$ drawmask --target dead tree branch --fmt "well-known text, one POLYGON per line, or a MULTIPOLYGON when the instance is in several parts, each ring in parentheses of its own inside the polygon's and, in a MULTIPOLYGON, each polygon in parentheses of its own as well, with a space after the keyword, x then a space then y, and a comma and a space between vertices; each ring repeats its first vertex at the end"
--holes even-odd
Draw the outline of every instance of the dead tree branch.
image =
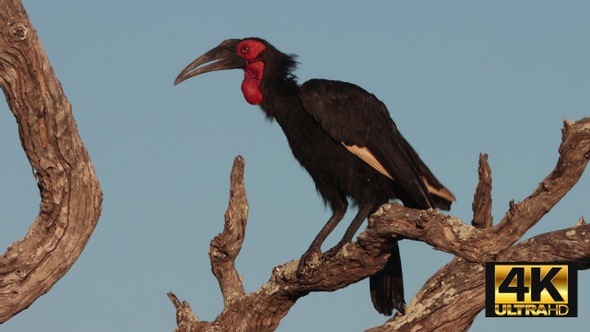
MULTIPOLYGON (((430 278, 406 308, 406 315, 393 317, 383 325, 368 331, 444 330, 465 331, 470 327, 475 317, 484 307, 485 261, 532 261, 575 262, 580 269, 590 269, 590 244, 587 240, 590 226, 581 221, 573 227, 540 235, 515 245, 525 232, 537 223, 577 182, 584 170, 590 157, 590 118, 575 122, 565 121, 557 166, 526 199, 518 203, 511 202, 507 213, 498 225, 492 227, 491 206, 491 171, 487 163, 487 155, 480 156, 479 181, 474 204, 474 226, 470 226, 455 217, 444 215, 434 210, 413 210, 394 203, 385 205, 370 218, 368 229, 358 236, 356 243, 349 243, 334 257, 323 261, 319 270, 313 274, 298 278, 295 272, 299 261, 294 261, 275 267, 268 282, 257 291, 249 294, 234 292, 230 299, 224 290, 225 308, 214 322, 198 322, 187 303, 182 303, 169 294, 177 310, 177 332, 190 331, 274 331, 283 317, 299 298, 315 291, 333 291, 364 279, 382 268, 387 258, 392 238, 400 236, 424 242, 435 248, 456 255, 455 259, 444 266, 430 278)), ((226 228, 233 228, 239 231, 240 247, 245 231, 245 219, 238 217, 226 222, 226 228)), ((235 167, 244 167, 233 163, 231 193, 243 188, 243 181, 234 181, 235 167)), ((247 211, 247 207, 233 207, 231 198, 227 216, 236 210, 247 211)), ((233 248, 230 267, 240 248, 233 248)), ((244 291, 238 278, 233 288, 244 291)), ((222 288, 232 288, 224 284, 216 274, 222 288)), ((213 271, 217 263, 211 254, 213 271)), ((225 231, 219 237, 236 235, 225 235, 225 231)))
POLYGON ((474 196, 474 200, 472 204, 472 208, 474 215, 472 222, 472 225, 477 228, 483 229, 491 227, 493 223, 492 208, 492 198, 491 194, 492 190, 492 186, 491 169, 488 163, 488 154, 480 154, 479 160, 478 175, 479 180, 476 189, 474 196))
POLYGON ((10 245, 0 260, 0 323, 4 322, 33 303, 36 299, 47 292, 69 270, 83 250, 98 220, 101 210, 102 193, 94 169, 77 131, 77 127, 68 102, 47 58, 42 45, 19 0, 1 0, 0 5, 0 83, 9 106, 17 121, 22 146, 30 163, 40 191, 41 200, 39 213, 25 237, 10 245))
POLYGON ((217 236, 212 240, 210 245, 209 256, 212 263, 212 270, 219 283, 223 296, 225 305, 231 302, 245 293, 241 279, 236 269, 234 263, 241 249, 245 235, 248 213, 248 205, 243 177, 245 164, 245 161, 240 155, 234 159, 234 165, 231 172, 230 201, 225 216, 225 223, 223 233, 217 236))

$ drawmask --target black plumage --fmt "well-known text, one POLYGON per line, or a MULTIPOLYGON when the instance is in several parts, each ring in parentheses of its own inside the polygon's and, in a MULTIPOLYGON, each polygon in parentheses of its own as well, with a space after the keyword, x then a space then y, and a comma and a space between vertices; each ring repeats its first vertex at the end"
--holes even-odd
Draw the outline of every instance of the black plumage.
MULTIPOLYGON (((338 252, 342 246, 351 240, 363 221, 381 205, 393 199, 399 199, 408 207, 423 209, 434 208, 449 209, 454 197, 435 177, 398 130, 384 104, 373 95, 351 83, 321 79, 313 79, 299 85, 293 71, 296 67, 295 57, 281 52, 264 40, 256 38, 226 40, 217 47, 204 54, 184 69, 176 79, 175 84, 202 73, 218 70, 240 68, 244 70, 243 93, 248 103, 260 105, 267 117, 276 121, 284 131, 294 156, 311 176, 320 195, 333 213, 300 261, 299 271, 305 270, 307 262, 321 254, 321 245, 343 217, 348 209, 349 201, 357 207, 358 211, 340 242, 323 255, 330 256, 338 252)), ((371 297, 375 308, 382 314, 391 315, 394 308, 403 313, 405 308, 401 264, 398 245, 396 241, 386 267, 370 279, 371 297)))

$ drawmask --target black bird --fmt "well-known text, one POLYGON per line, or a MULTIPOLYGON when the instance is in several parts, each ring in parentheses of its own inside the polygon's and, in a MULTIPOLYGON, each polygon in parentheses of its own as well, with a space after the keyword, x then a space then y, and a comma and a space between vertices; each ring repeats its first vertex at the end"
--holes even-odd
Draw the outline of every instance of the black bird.
MULTIPOLYGON (((313 79, 299 85, 293 72, 297 67, 296 56, 283 53, 261 38, 227 39, 191 63, 176 77, 175 84, 207 72, 229 69, 244 69, 244 77, 241 88, 246 101, 254 105, 259 105, 268 118, 277 122, 283 130, 294 156, 311 176, 320 195, 333 213, 300 260, 298 272, 304 271, 310 261, 321 256, 321 245, 345 215, 350 201, 358 208, 358 212, 339 243, 325 254, 329 257, 337 253, 346 243, 350 242, 364 220, 382 205, 393 199, 400 199, 405 206, 420 209, 439 208, 448 210, 455 197, 435 177, 398 130, 385 105, 372 94, 353 84, 334 80, 313 79)), ((394 308, 403 314, 405 310, 401 264, 398 247, 396 242, 385 268, 370 278, 371 297, 376 311, 390 316, 394 308)))

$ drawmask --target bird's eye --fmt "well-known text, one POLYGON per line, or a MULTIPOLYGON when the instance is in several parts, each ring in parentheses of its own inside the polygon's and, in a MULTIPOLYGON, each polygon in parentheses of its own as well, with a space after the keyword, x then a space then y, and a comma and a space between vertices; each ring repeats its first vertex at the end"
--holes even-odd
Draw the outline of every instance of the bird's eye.
POLYGON ((247 54, 249 51, 249 50, 248 46, 244 46, 246 45, 242 46, 241 51, 243 54, 247 54))

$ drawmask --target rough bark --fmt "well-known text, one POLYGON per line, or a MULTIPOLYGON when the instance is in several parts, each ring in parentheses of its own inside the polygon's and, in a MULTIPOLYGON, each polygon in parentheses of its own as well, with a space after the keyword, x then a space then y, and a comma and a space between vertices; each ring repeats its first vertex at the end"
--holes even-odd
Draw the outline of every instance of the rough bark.
POLYGON ((488 163, 488 154, 480 154, 478 172, 478 177, 479 179, 474 196, 474 200, 472 205, 472 209, 474 213, 472 225, 477 228, 486 228, 491 227, 493 223, 492 208, 492 198, 491 194, 492 190, 492 186, 491 169, 488 163))
POLYGON ((102 193, 93 166, 80 138, 71 111, 71 107, 47 58, 41 43, 20 1, 14 0, 0 0, 0 83, 9 107, 16 119, 22 146, 28 158, 40 191, 40 210, 26 236, 10 245, 0 260, 0 323, 4 322, 33 303, 36 299, 47 292, 71 267, 83 250, 98 220, 101 210, 102 193))
MULTIPOLYGON (((221 314, 212 322, 200 322, 187 303, 181 303, 172 293, 168 293, 177 311, 177 332, 192 331, 274 331, 281 319, 299 298, 315 291, 334 291, 366 278, 382 268, 386 261, 392 238, 400 236, 420 241, 456 256, 429 279, 408 305, 404 316, 396 315, 381 326, 372 328, 367 331, 467 331, 476 316, 484 307, 485 262, 492 261, 573 262, 581 269, 590 269, 590 243, 588 239, 590 228, 582 219, 572 227, 540 235, 515 245, 525 232, 538 222, 576 183, 582 174, 590 157, 590 117, 576 122, 565 121, 559 159, 555 168, 526 199, 518 203, 512 202, 503 219, 496 226, 492 226, 491 205, 491 174, 486 155, 480 155, 479 175, 480 179, 473 202, 474 217, 471 226, 454 217, 443 214, 435 210, 413 210, 394 203, 385 205, 370 217, 368 229, 359 235, 356 242, 347 244, 336 256, 323 260, 319 268, 308 275, 298 277, 295 272, 298 264, 296 260, 275 267, 268 282, 255 292, 244 295, 240 279, 220 280, 220 275, 237 275, 233 263, 240 249, 222 250, 226 254, 221 261, 211 256, 213 270, 226 270, 223 274, 215 273, 221 285, 225 306, 221 314), (232 286, 226 282, 237 283, 232 286), (225 289, 238 290, 229 292, 225 289)), ((237 157, 232 171, 231 194, 224 232, 212 242, 224 242, 240 246, 244 236, 247 210, 243 180, 244 159, 237 157), (239 245, 230 239, 240 239, 239 245)))

